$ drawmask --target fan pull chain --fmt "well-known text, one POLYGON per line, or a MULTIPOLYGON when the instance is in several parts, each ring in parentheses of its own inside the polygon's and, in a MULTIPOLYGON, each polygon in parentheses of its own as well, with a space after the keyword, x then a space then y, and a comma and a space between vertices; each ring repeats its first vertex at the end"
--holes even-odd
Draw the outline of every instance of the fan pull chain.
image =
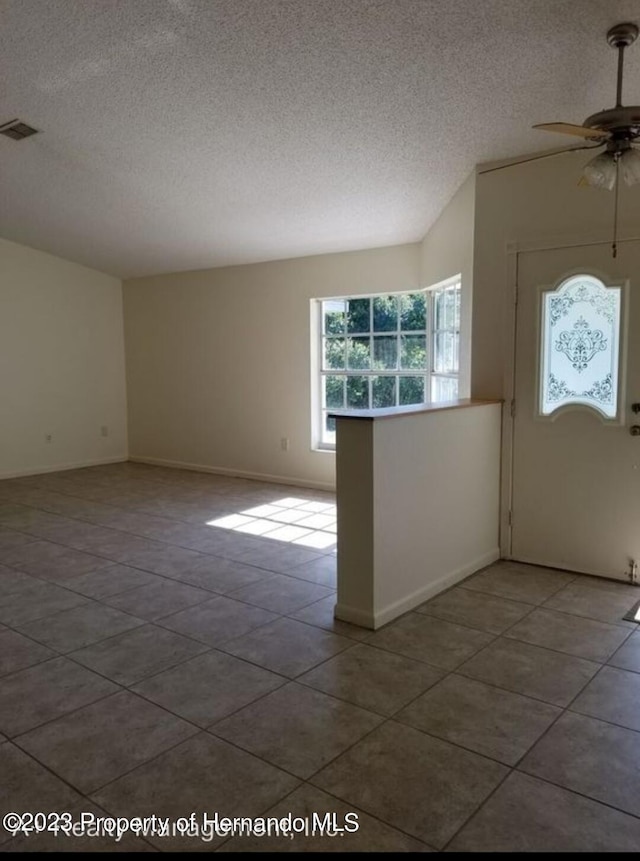
POLYGON ((614 213, 613 230, 612 253, 614 260, 617 256, 617 244, 618 222, 619 196, 619 189, 620 185, 619 178, 620 153, 616 153, 615 159, 616 169, 616 175, 614 197, 614 213))

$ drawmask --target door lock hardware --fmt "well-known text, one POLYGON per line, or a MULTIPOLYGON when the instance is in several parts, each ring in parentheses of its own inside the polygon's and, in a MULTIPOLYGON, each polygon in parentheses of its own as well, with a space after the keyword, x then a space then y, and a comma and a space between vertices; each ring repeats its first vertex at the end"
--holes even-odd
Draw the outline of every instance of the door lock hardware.
POLYGON ((640 425, 634 425, 630 427, 630 434, 633 436, 640 436, 640 425))
POLYGON ((634 414, 639 414, 640 412, 640 403, 634 403, 631 405, 631 409, 634 414))

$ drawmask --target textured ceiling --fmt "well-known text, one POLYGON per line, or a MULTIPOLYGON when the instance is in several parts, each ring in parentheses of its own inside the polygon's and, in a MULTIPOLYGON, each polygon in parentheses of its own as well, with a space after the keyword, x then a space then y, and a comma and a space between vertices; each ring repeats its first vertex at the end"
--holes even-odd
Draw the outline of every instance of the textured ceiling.
MULTIPOLYGON (((561 119, 576 122, 614 102, 616 58, 603 36, 612 23, 640 18, 638 0, 0 0, 0 123, 19 117, 43 132, 19 143, 0 137, 0 235, 124 277, 402 243, 420 239, 476 163, 572 143, 571 139, 529 130, 532 123, 561 119)), ((629 50, 624 101, 640 103, 640 45, 629 50)))

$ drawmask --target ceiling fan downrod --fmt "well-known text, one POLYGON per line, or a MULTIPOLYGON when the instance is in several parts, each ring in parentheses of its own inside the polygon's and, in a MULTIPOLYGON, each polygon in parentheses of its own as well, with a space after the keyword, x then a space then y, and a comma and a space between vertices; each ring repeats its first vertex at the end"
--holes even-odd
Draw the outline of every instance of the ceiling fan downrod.
POLYGON ((639 33, 638 27, 634 24, 629 22, 625 22, 614 26, 607 33, 607 43, 618 50, 618 64, 616 94, 616 107, 622 107, 622 91, 624 60, 624 53, 625 49, 635 42, 639 33))

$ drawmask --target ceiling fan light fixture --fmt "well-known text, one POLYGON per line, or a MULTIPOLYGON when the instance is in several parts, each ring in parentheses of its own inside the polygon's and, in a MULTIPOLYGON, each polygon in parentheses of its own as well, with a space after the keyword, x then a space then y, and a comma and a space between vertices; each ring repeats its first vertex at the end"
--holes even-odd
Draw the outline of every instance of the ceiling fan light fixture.
POLYGON ((587 163, 584 167, 582 176, 586 184, 593 187, 605 189, 609 191, 613 191, 616 181, 616 159, 613 153, 607 151, 598 155, 587 163))
POLYGON ((631 147, 623 152, 620 158, 620 170, 624 181, 629 187, 640 182, 640 150, 631 147))

